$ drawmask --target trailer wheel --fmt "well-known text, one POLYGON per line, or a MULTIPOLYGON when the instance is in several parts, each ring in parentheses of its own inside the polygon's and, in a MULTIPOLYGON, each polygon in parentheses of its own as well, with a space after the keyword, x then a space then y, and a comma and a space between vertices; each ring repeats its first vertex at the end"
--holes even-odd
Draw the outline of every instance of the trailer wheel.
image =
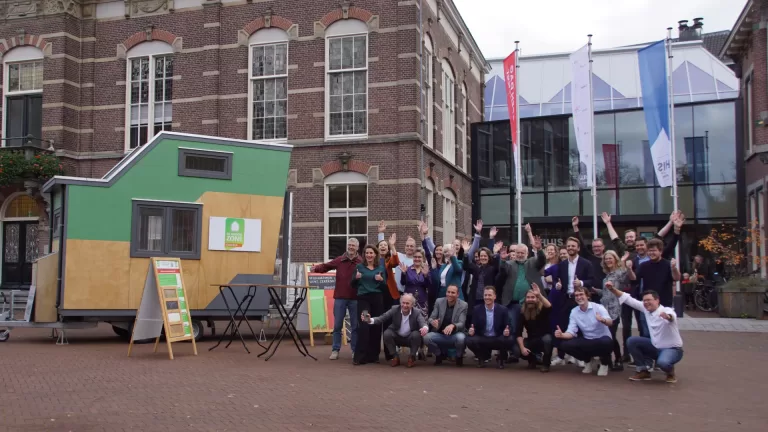
POLYGON ((130 341, 131 334, 130 331, 114 325, 112 327, 115 334, 120 337, 120 338, 125 340, 130 341))
POLYGON ((10 330, 6 329, 7 330, 0 331, 0 342, 5 342, 9 339, 10 335, 10 330))
POLYGON ((195 341, 196 342, 197 342, 201 341, 204 336, 205 331, 205 327, 202 321, 197 320, 193 320, 192 323, 192 329, 195 341))

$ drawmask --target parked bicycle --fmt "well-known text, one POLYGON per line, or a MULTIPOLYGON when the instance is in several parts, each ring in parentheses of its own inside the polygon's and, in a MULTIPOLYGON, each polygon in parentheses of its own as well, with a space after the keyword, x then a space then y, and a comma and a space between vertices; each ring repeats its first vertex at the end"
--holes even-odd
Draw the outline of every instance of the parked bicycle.
POLYGON ((709 312, 716 311, 718 307, 717 287, 727 283, 727 279, 715 271, 713 280, 699 281, 694 289, 694 304, 696 308, 704 312, 709 312))

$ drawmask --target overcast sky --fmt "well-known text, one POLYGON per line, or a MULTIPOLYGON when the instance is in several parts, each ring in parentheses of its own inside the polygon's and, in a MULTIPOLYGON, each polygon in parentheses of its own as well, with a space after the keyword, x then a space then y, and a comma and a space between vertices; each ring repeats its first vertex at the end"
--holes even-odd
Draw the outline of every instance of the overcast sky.
POLYGON ((454 0, 473 36, 486 58, 505 57, 514 50, 514 40, 520 40, 521 55, 574 51, 586 43, 588 34, 593 34, 593 47, 597 49, 636 44, 665 38, 667 27, 673 27, 673 37, 677 37, 677 21, 687 19, 692 26, 693 18, 702 17, 704 33, 731 29, 747 0, 454 0))

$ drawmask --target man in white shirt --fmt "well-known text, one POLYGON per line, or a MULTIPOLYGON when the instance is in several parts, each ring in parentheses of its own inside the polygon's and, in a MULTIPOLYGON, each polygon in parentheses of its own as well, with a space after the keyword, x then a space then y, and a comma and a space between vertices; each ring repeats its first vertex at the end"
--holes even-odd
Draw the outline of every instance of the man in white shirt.
POLYGON ((574 287, 574 298, 578 306, 572 309, 567 330, 563 333, 558 325, 554 337, 563 340, 558 349, 580 361, 586 362, 582 373, 591 374, 595 365, 594 357, 600 357, 600 365, 597 376, 607 376, 611 359, 613 344, 610 329, 613 323, 607 311, 603 305, 589 301, 590 296, 585 286, 574 287), (576 337, 579 331, 583 337, 576 337))
POLYGON ((634 336, 629 338, 627 342, 627 349, 635 361, 637 373, 629 379, 633 381, 645 381, 651 379, 651 368, 655 360, 656 366, 666 373, 666 382, 671 383, 677 382, 674 365, 682 360, 683 355, 682 340, 679 331, 676 314, 673 308, 661 306, 658 293, 652 290, 647 290, 643 292, 642 302, 619 290, 609 282, 605 285, 618 297, 621 304, 625 304, 643 313, 650 333, 650 338, 634 336))
MULTIPOLYGON (((390 353, 396 353, 396 346, 409 346, 410 352, 407 367, 414 367, 416 359, 416 354, 422 345, 423 337, 428 333, 428 327, 425 318, 419 309, 414 307, 415 299, 412 294, 405 294, 400 297, 400 306, 394 306, 379 317, 361 316, 363 321, 373 325, 378 325, 391 319, 391 323, 382 335, 384 343, 390 353)), ((394 367, 401 365, 399 355, 395 354, 391 364, 394 367)))

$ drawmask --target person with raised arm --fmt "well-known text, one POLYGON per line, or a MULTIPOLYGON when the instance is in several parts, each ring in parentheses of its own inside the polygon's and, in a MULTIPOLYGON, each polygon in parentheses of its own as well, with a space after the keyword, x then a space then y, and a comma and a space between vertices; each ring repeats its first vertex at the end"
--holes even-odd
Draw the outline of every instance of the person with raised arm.
POLYGON ((526 293, 523 307, 520 313, 521 317, 516 333, 517 345, 514 350, 516 355, 527 360, 529 369, 535 369, 537 365, 536 354, 543 353, 541 372, 549 372, 553 349, 553 339, 550 329, 550 318, 551 304, 541 291, 537 284, 533 283, 530 290, 526 293), (527 334, 527 338, 523 338, 523 329, 527 334))
POLYGON ((611 283, 606 285, 606 289, 610 290, 618 297, 621 304, 626 305, 644 314, 650 333, 650 338, 633 336, 629 338, 628 345, 629 350, 635 360, 637 373, 628 379, 635 381, 645 381, 651 379, 651 370, 654 360, 656 366, 666 373, 666 383, 677 383, 675 364, 679 363, 683 356, 683 343, 678 327, 676 314, 673 308, 660 305, 659 296, 654 290, 648 290, 643 293, 642 301, 638 301, 625 292, 621 291, 611 283))
POLYGON ((667 260, 662 257, 663 242, 659 239, 654 238, 648 242, 648 255, 650 259, 640 264, 634 275, 630 275, 630 279, 635 276, 634 280, 640 281, 640 298, 643 292, 650 290, 657 292, 662 305, 668 307, 673 307, 673 302, 675 291, 674 282, 681 280, 681 274, 675 258, 667 260))
POLYGON ((603 258, 601 266, 605 274, 602 287, 597 287, 592 288, 592 292, 596 294, 600 300, 600 302, 607 310, 613 323, 610 329, 613 340, 613 347, 614 359, 610 369, 613 371, 624 371, 621 350, 616 334, 621 320, 622 307, 617 298, 611 291, 604 288, 605 284, 609 282, 613 285, 629 291, 630 287, 629 280, 629 275, 632 274, 631 265, 625 267, 625 263, 628 259, 630 253, 626 252, 624 258, 620 260, 615 251, 606 251, 603 258))
POLYGON ((567 354, 585 363, 582 373, 592 374, 595 364, 594 358, 598 356, 600 365, 597 376, 607 376, 609 369, 613 341, 611 337, 610 328, 613 324, 608 312, 601 304, 590 302, 588 289, 582 285, 574 289, 574 294, 577 306, 572 309, 567 329, 564 333, 558 325, 554 336, 562 341, 558 350, 562 350, 567 354), (577 337, 580 331, 582 337, 577 337))
POLYGON ((313 266, 310 272, 317 273, 325 273, 336 270, 334 297, 334 320, 332 336, 332 352, 330 356, 330 360, 338 360, 341 346, 341 333, 347 311, 350 317, 351 333, 350 347, 354 355, 357 343, 358 327, 357 289, 352 286, 352 281, 356 273, 356 268, 362 261, 358 254, 359 242, 357 238, 349 237, 347 244, 347 252, 326 263, 313 266))
MULTIPOLYGON (((594 286, 602 286, 603 279, 605 278, 605 274, 602 268, 603 255, 605 251, 605 245, 603 239, 596 233, 591 243, 591 247, 587 247, 584 239, 579 229, 579 219, 577 215, 572 218, 572 225, 574 236, 581 242, 580 255, 582 257, 592 264, 594 281, 594 286)), ((592 297, 592 301, 598 302, 599 298, 594 295, 592 297)))

